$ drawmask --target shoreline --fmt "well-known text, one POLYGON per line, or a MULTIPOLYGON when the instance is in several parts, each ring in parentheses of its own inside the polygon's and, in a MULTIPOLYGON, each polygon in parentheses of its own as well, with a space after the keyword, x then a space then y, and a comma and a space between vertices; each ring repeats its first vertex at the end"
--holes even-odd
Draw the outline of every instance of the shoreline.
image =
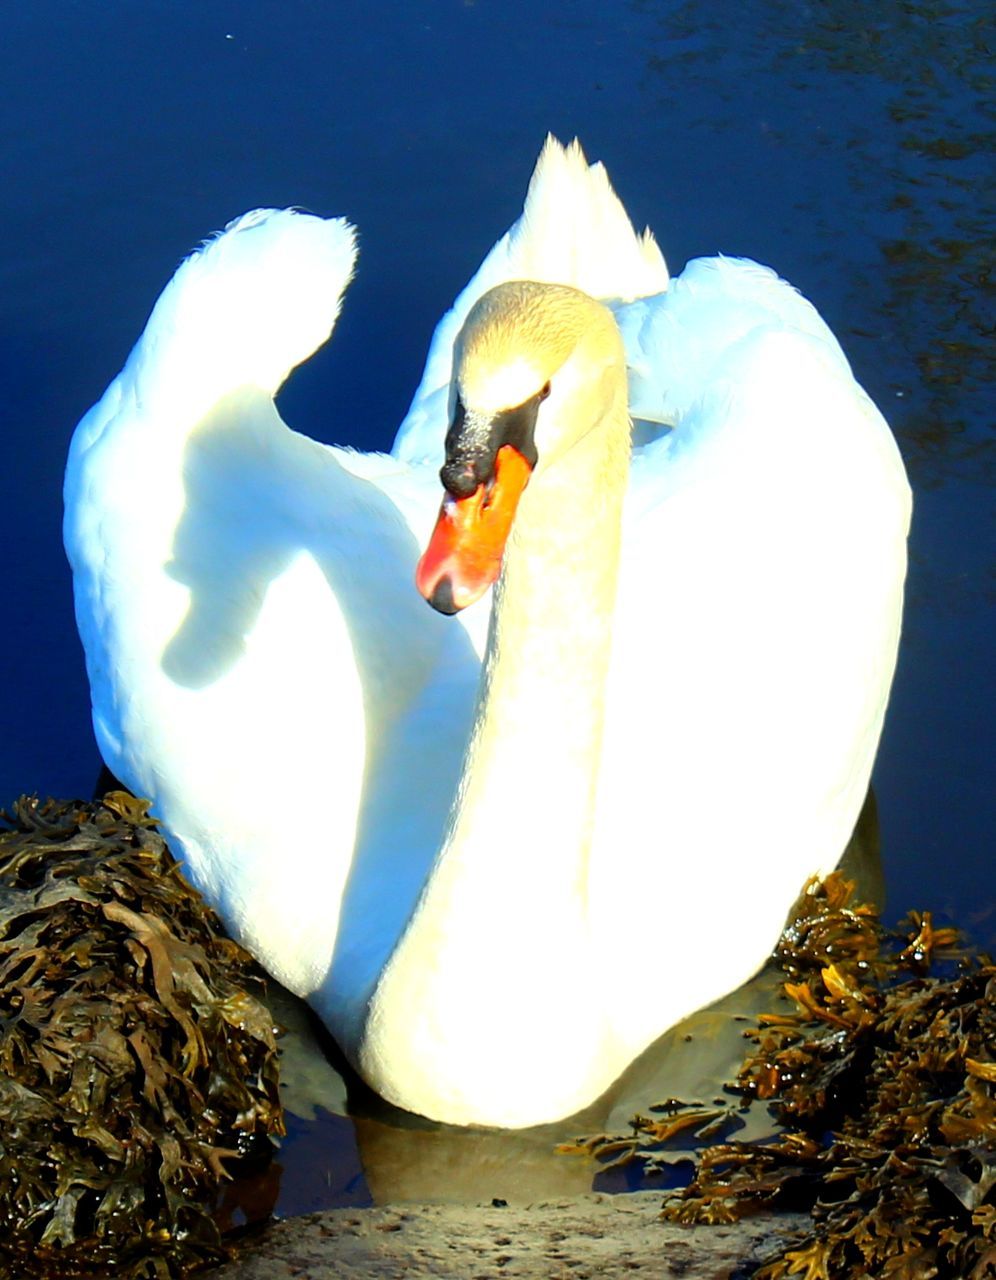
POLYGON ((448 1278, 455 1280, 618 1280, 642 1274, 688 1280, 729 1280, 748 1275, 765 1256, 810 1221, 807 1215, 764 1213, 734 1224, 685 1226, 663 1222, 659 1216, 662 1191, 613 1194, 597 1193, 518 1206, 433 1204, 401 1204, 365 1209, 338 1209, 277 1222, 244 1242, 242 1257, 212 1272, 216 1280, 373 1280, 448 1278))

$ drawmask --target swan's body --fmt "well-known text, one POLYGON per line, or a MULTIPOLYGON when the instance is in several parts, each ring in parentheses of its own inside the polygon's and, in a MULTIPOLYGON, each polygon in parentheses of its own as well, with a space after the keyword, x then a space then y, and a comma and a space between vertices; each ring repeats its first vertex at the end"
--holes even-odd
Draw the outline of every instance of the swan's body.
POLYGON ((126 367, 76 431, 66 481, 66 532, 100 747, 112 771, 152 802, 180 859, 231 928, 282 982, 311 1001, 372 1086, 398 1104, 443 1120, 519 1126, 564 1116, 593 1100, 646 1044, 685 1014, 743 981, 762 963, 802 882, 836 864, 864 799, 891 681, 899 630, 910 495, 893 439, 815 309, 764 267, 723 259, 695 262, 671 286, 653 240, 635 238, 600 169, 551 143, 541 159, 522 220, 497 246, 441 326, 392 458, 325 448, 288 430, 272 405, 278 384, 327 337, 353 264, 348 226, 285 212, 250 215, 184 265, 161 299, 126 367), (472 413, 499 412, 552 385, 535 423, 540 457, 512 528, 475 712, 487 602, 449 620, 428 610, 411 582, 438 505, 451 371, 472 413), (466 317, 485 290, 515 279, 541 280, 611 299, 612 312, 573 290, 501 290, 466 317), (628 456, 627 375, 632 416, 671 425, 628 456))

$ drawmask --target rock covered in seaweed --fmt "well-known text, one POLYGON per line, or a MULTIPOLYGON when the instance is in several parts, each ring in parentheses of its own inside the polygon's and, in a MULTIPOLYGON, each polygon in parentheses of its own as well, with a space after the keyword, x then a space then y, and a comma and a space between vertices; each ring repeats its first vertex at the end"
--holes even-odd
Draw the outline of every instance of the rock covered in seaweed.
POLYGON ((39 1276, 177 1276, 229 1256, 211 1212, 226 1163, 249 1154, 269 1156, 269 1137, 283 1132, 274 1028, 250 957, 222 934, 219 923, 179 873, 141 800, 111 792, 100 804, 19 799, 0 829, 0 1260, 39 1276))
POLYGON ((635 1117, 631 1136, 591 1138, 577 1145, 617 1161, 639 1161, 652 1170, 675 1160, 667 1145, 687 1130, 712 1143, 697 1153, 695 1176, 686 1188, 666 1199, 662 1217, 687 1224, 732 1222, 769 1209, 809 1210, 813 1229, 751 1272, 755 1280, 861 1280, 873 1275, 898 1280, 996 1280, 996 967, 987 956, 965 953, 953 928, 935 929, 928 914, 912 914, 897 931, 884 928, 873 906, 850 904, 854 884, 836 875, 804 892, 776 952, 790 1009, 762 1017, 734 1090, 747 1099, 771 1103, 785 1131, 767 1142, 714 1141, 719 1127, 736 1125, 736 1110, 668 1103, 663 1120, 635 1117))

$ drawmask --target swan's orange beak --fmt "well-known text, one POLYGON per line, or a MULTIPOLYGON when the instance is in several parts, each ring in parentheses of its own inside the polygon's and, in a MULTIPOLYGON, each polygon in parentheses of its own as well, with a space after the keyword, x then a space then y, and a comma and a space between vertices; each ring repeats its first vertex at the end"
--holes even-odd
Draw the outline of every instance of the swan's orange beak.
POLYGON ((494 475, 489 485, 481 484, 468 497, 460 498, 446 493, 429 543, 416 568, 416 584, 419 591, 434 608, 445 614, 453 614, 478 600, 498 576, 505 546, 519 501, 532 472, 532 466, 514 446, 505 444, 498 450, 495 460, 494 475))

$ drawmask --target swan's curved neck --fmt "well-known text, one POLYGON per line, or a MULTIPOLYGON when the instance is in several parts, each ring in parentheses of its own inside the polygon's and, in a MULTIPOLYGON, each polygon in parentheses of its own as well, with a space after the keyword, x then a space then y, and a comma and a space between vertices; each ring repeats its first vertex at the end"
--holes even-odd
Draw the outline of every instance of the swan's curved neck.
POLYGON ((546 1057, 541 1075, 553 1081, 561 1102, 571 1086, 565 1075, 578 1074, 578 1107, 591 1098, 588 1058, 597 1058, 603 1030, 594 1025, 587 918, 587 863, 601 754, 604 686, 608 667, 629 451, 625 377, 621 364, 606 414, 548 470, 537 475, 523 496, 497 588, 474 730, 448 835, 422 900, 375 993, 361 1055, 363 1072, 386 1097, 410 1109, 425 1110, 431 1096, 436 1118, 520 1126, 552 1111, 537 1085, 534 1054, 546 1057), (563 1070, 550 1069, 553 1054, 565 1055, 563 1070), (578 1040, 581 1025, 592 1043, 578 1040))
POLYGON ((610 652, 627 451, 618 447, 618 433, 594 429, 525 495, 498 584, 479 698, 479 708, 451 832, 439 870, 483 892, 486 878, 495 882, 487 892, 506 896, 515 863, 529 872, 515 904, 545 916, 549 901, 540 903, 546 885, 559 897, 574 884, 583 892, 602 733, 602 695, 610 652), (476 865, 485 846, 495 855, 483 868, 476 865))

